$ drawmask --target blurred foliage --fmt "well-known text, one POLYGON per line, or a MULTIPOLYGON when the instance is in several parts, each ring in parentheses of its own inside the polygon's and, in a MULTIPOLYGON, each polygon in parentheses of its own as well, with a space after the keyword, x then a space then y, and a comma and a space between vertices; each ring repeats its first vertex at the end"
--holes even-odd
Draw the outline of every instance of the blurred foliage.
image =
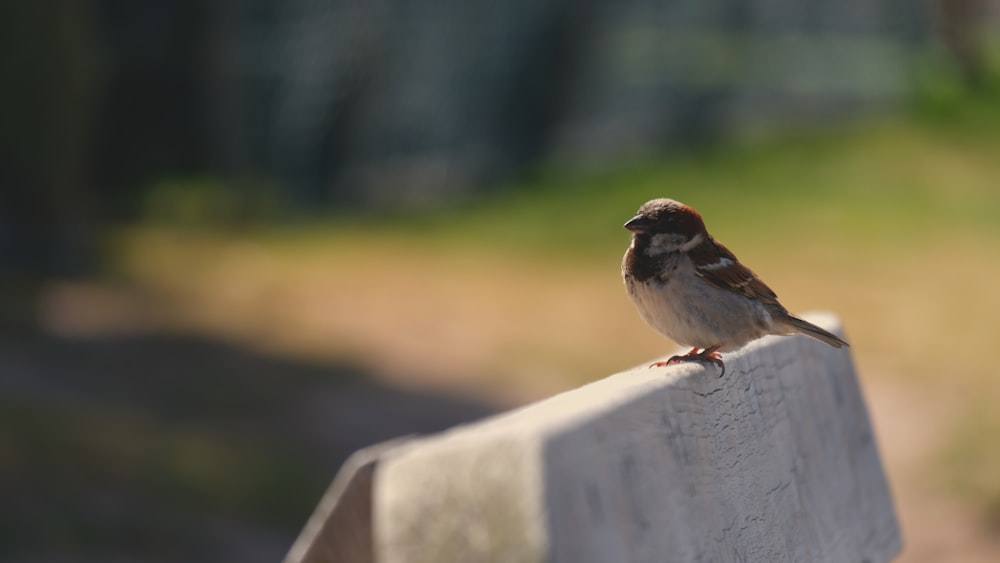
MULTIPOLYGON (((931 52, 913 69, 914 87, 908 107, 885 116, 825 125, 776 130, 690 147, 676 147, 634 156, 630 160, 588 168, 551 161, 526 169, 517 180, 487 196, 461 196, 434 208, 400 208, 294 211, 284 205, 274 184, 260 183, 251 196, 213 178, 160 180, 146 187, 141 221, 168 227, 192 227, 223 232, 242 218, 282 238, 299 231, 304 240, 373 229, 427 238, 446 244, 471 243, 583 253, 618 241, 619 225, 607 221, 608 210, 631 209, 647 199, 667 194, 681 200, 698 201, 703 211, 711 210, 719 225, 738 224, 740 232, 768 235, 777 229, 772 216, 807 216, 810 224, 817 219, 815 211, 822 208, 819 227, 845 237, 860 236, 891 240, 927 231, 926 226, 995 231, 1000 199, 990 158, 1000 141, 1000 64, 991 65, 984 86, 973 91, 963 84, 953 65, 943 54, 931 52)), ((1000 63, 1000 56, 987 59, 1000 63)))
POLYGON ((911 115, 923 120, 932 120, 945 127, 950 125, 970 132, 979 131, 995 135, 1000 121, 996 107, 1000 101, 1000 37, 993 41, 987 42, 981 52, 981 77, 976 85, 972 86, 965 82, 953 59, 940 50, 929 50, 916 64, 913 73, 913 86, 910 98, 911 115))
POLYGON ((195 229, 214 229, 241 228, 261 222, 272 222, 292 219, 294 215, 273 183, 262 180, 246 180, 239 189, 216 178, 204 177, 163 179, 154 182, 144 189, 137 207, 143 224, 195 229))
MULTIPOLYGON (((446 245, 483 244, 520 251, 571 253, 583 256, 620 244, 620 210, 631 210, 647 199, 664 195, 696 203, 703 213, 710 213, 722 234, 731 229, 742 237, 778 238, 797 229, 815 229, 848 242, 873 241, 896 244, 910 237, 934 237, 953 228, 995 235, 1000 227, 1000 191, 995 182, 1000 170, 993 157, 1000 142, 1000 90, 972 93, 961 90, 952 77, 930 67, 909 110, 896 115, 807 131, 782 132, 695 149, 677 149, 598 169, 582 170, 549 163, 526 172, 521 180, 487 198, 459 200, 444 208, 333 211, 277 225, 267 220, 269 210, 279 209, 270 219, 290 219, 280 206, 259 205, 254 215, 264 219, 257 230, 260 236, 309 241, 374 232, 421 238, 446 245)), ((150 190, 148 219, 161 226, 196 227, 223 232, 228 218, 236 215, 236 195, 219 182, 160 182, 150 190)))

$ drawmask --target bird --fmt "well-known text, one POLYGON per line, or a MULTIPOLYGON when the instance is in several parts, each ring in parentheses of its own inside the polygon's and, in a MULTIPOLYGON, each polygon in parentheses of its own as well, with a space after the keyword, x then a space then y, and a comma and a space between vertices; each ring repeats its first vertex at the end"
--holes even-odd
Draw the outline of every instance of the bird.
POLYGON ((840 337, 792 314, 779 302, 775 293, 753 272, 741 263, 731 251, 709 234, 700 212, 685 204, 666 197, 645 202, 623 226, 632 233, 631 242, 623 258, 621 271, 627 293, 643 320, 655 330, 682 345, 693 347, 688 353, 650 364, 651 368, 691 361, 709 362, 721 368, 720 377, 726 373, 721 353, 736 350, 752 340, 768 335, 804 334, 836 348, 850 345, 840 337))

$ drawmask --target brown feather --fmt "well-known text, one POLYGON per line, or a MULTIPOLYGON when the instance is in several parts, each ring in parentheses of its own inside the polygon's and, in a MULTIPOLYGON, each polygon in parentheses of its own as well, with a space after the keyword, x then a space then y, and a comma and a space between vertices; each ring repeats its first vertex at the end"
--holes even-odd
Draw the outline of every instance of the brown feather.
POLYGON ((756 299, 766 304, 784 309, 777 300, 777 295, 748 268, 740 263, 731 251, 712 237, 708 235, 702 243, 690 251, 689 255, 696 267, 697 274, 708 283, 718 288, 731 291, 752 299, 756 299), (727 264, 719 266, 721 260, 729 260, 727 264))
POLYGON ((838 336, 800 318, 790 314, 786 314, 780 320, 781 322, 795 331, 817 339, 830 345, 836 348, 850 345, 838 336))

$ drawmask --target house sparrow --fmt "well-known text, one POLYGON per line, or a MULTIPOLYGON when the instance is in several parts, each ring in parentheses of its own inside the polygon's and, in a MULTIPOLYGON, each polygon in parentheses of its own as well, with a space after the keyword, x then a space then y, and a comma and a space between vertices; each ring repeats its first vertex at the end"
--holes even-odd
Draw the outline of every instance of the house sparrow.
POLYGON ((699 213, 685 204, 661 197, 644 203, 624 227, 633 233, 631 243, 623 258, 622 273, 627 292, 643 319, 656 330, 682 345, 693 347, 689 352, 651 365, 655 367, 689 361, 707 361, 719 366, 724 374, 725 368, 720 353, 737 349, 750 341, 769 334, 784 335, 802 333, 838 348, 849 345, 843 339, 788 312, 778 301, 775 293, 725 247, 709 234, 699 213))

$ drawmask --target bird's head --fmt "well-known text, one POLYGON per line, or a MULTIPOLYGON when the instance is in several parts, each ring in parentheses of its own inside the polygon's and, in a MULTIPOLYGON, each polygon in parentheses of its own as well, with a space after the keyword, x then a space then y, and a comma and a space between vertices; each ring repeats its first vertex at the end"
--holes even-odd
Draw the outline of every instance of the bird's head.
POLYGON ((664 198, 649 200, 639 208, 635 216, 623 225, 636 237, 649 237, 651 241, 651 250, 658 252, 682 250, 690 250, 708 237, 701 215, 693 208, 675 200, 664 198))

